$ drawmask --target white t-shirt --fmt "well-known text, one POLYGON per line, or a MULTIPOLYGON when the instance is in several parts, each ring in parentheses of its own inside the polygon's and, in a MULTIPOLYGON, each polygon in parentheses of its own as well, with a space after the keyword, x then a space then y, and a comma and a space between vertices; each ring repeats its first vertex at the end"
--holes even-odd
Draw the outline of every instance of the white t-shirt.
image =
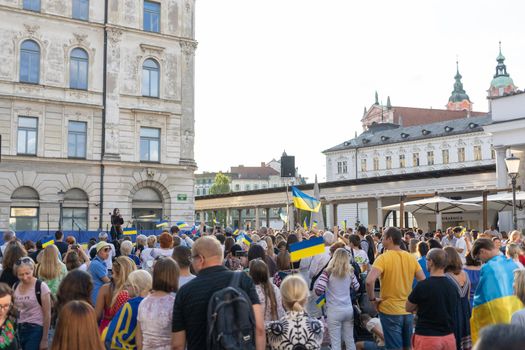
POLYGON ((463 250, 460 254, 458 251, 458 253, 460 256, 462 263, 464 264, 466 263, 467 245, 464 237, 461 237, 457 239, 455 247, 458 248, 463 249, 463 250))
POLYGON ((367 254, 364 250, 360 249, 361 250, 353 249, 352 249, 355 262, 361 266, 365 265, 369 265, 369 259, 367 254))
POLYGON ((378 346, 384 346, 384 341, 374 333, 372 331, 375 327, 379 327, 382 333, 383 332, 381 324, 379 318, 372 318, 366 323, 366 328, 368 332, 372 333, 374 340, 378 346))

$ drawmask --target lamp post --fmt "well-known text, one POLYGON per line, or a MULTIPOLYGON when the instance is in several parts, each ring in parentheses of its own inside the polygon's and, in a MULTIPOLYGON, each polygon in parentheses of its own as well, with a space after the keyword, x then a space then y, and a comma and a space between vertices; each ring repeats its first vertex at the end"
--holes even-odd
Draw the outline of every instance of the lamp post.
POLYGON ((59 206, 59 217, 58 230, 62 231, 63 212, 63 205, 65 192, 61 189, 60 190, 57 194, 59 198, 58 200, 59 206))
POLYGON ((505 159, 508 175, 511 179, 513 199, 512 202, 513 224, 513 229, 517 231, 517 224, 516 201, 516 180, 518 176, 520 163, 520 159, 511 154, 511 156, 505 159))

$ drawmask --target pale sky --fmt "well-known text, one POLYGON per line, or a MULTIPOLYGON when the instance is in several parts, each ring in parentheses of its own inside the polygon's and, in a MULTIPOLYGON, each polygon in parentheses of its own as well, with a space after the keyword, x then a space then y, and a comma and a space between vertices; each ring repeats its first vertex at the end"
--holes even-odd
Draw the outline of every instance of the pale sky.
POLYGON ((324 182, 326 175, 324 150, 343 142, 362 132, 360 121, 364 106, 371 107, 376 89, 383 104, 389 95, 394 106, 445 108, 453 87, 457 54, 465 89, 477 111, 487 111, 486 91, 495 72, 498 43, 501 39, 508 72, 520 90, 525 86, 525 40, 524 3, 516 0, 427 0, 423 1, 391 0, 378 1, 325 0, 196 0, 196 39, 199 43, 196 53, 195 156, 200 172, 225 170, 237 165, 253 166, 280 156, 284 150, 295 157, 300 173, 312 182, 315 174, 324 182))

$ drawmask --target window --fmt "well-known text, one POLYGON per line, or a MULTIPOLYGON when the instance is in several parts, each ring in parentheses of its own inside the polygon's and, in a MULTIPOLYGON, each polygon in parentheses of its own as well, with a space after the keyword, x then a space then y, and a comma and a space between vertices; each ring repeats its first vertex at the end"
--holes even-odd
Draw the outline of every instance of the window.
POLYGON ((413 153, 413 167, 419 166, 420 164, 419 153, 413 153))
POLYGON ((245 185, 245 191, 247 191, 251 190, 250 185, 245 185))
POLYGON ((482 153, 481 146, 477 145, 478 146, 474 146, 474 160, 477 161, 481 161, 482 159, 482 153))
POLYGON ((262 189, 267 189, 268 187, 268 185, 267 184, 263 184, 262 187, 262 189))
POLYGON ((449 151, 448 149, 444 149, 443 151, 442 149, 442 160, 443 164, 448 164, 449 162, 449 151))
POLYGON ((496 154, 495 150, 491 144, 491 159, 495 160, 494 159, 496 158, 496 154))
POLYGON ((199 188, 196 190, 196 195, 199 196, 200 196, 200 192, 201 192, 199 188))
POLYGON ((89 17, 89 0, 73 0, 72 7, 73 8, 72 13, 72 18, 87 21, 89 17))
POLYGON ((9 226, 11 230, 18 231, 34 231, 38 230, 38 208, 32 207, 10 207, 10 215, 9 226))
POLYGON ((63 208, 62 227, 64 231, 82 231, 87 230, 87 208, 63 208))
POLYGON ((150 162, 159 162, 160 158, 159 156, 160 152, 160 129, 152 128, 142 127, 140 131, 140 160, 150 162))
POLYGON ((346 174, 348 172, 347 167, 347 162, 345 161, 339 161, 341 162, 337 162, 337 173, 340 174, 346 174))
POLYGON ((365 159, 361 159, 361 172, 366 172, 367 170, 367 160, 365 159))
POLYGON ((373 160, 373 169, 374 171, 378 171, 379 169, 379 159, 378 157, 374 157, 373 160))
POLYGON ((254 190, 258 190, 258 185, 256 184, 254 184, 253 188, 254 190))
POLYGON ((27 40, 22 43, 20 51, 20 82, 32 83, 37 84, 39 83, 40 52, 40 48, 36 42, 32 40, 27 40))
POLYGON ((392 169, 392 157, 390 156, 386 156, 385 160, 386 164, 386 169, 388 170, 392 169))
POLYGON ((148 1, 144 1, 144 7, 143 26, 145 31, 154 32, 160 32, 160 4, 155 2, 148 1))
POLYGON ((38 131, 37 127, 38 119, 33 117, 18 117, 18 125, 17 154, 36 155, 37 143, 37 135, 38 131))
POLYGON ((237 184, 235 186, 235 191, 240 191, 240 186, 241 185, 237 184))
POLYGON ((461 147, 463 148, 458 148, 458 162, 464 162, 465 160, 465 148, 461 147))
POLYGON ((142 77, 142 95, 152 97, 159 97, 159 65, 155 60, 151 59, 146 59, 143 64, 142 77))
POLYGON ((38 12, 40 12, 40 0, 23 0, 23 9, 38 12))
POLYGON ((77 89, 87 90, 88 82, 88 56, 85 50, 80 48, 76 48, 72 50, 70 57, 70 88, 77 89))
POLYGON ((406 166, 406 161, 405 156, 406 155, 402 154, 400 155, 399 156, 399 167, 401 168, 405 168, 406 166))
POLYGON ((427 154, 427 165, 434 165, 434 152, 432 151, 428 151, 427 154))
POLYGON ((68 136, 68 157, 75 158, 86 158, 86 150, 87 128, 87 123, 74 121, 69 121, 68 136))

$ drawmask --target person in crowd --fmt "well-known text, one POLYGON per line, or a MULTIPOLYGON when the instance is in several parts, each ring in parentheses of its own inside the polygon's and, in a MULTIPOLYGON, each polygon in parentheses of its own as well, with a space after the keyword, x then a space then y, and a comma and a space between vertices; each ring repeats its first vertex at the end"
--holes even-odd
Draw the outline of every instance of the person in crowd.
POLYGON ((440 248, 441 249, 443 247, 441 243, 437 240, 434 237, 427 242, 429 246, 430 249, 436 248, 440 248))
POLYGON ((350 255, 353 259, 361 268, 361 272, 365 272, 369 270, 369 258, 366 252, 362 249, 360 244, 361 242, 359 235, 353 234, 348 236, 348 241, 349 245, 350 255))
POLYGON ((454 332, 456 344, 458 350, 468 350, 472 348, 472 343, 470 333, 470 328, 471 306, 469 299, 471 286, 467 273, 463 269, 463 264, 461 260, 460 255, 456 248, 448 246, 444 248, 446 255, 446 260, 445 275, 454 286, 459 294, 459 301, 454 312, 454 332))
POLYGON ((489 325, 499 323, 509 323, 514 312, 522 308, 522 303, 513 293, 513 284, 514 278, 513 271, 518 267, 513 261, 501 255, 494 245, 491 239, 479 238, 473 243, 472 254, 475 259, 480 259, 483 263, 481 270, 479 283, 474 296, 474 302, 471 321, 471 333, 473 342, 476 341, 480 329, 489 325))
POLYGON ((89 266, 91 262, 89 257, 79 244, 69 245, 67 252, 64 256, 63 261, 68 271, 73 271, 71 270, 78 269, 83 271, 87 271, 89 266))
POLYGON ((502 237, 500 233, 498 231, 494 225, 491 225, 490 230, 486 230, 485 233, 490 235, 492 237, 497 237, 501 239, 502 237))
POLYGON ((0 276, 0 282, 5 283, 11 287, 19 281, 17 276, 13 269, 16 262, 20 259, 27 256, 27 252, 26 251, 19 241, 13 240, 7 244, 2 263, 3 270, 0 276))
POLYGON ((115 241, 122 238, 123 232, 122 226, 124 223, 124 221, 120 212, 118 208, 114 208, 113 212, 111 216, 111 226, 112 224, 111 231, 110 230, 112 240, 115 241))
MULTIPOLYGON (((323 234, 323 239, 325 246, 325 252, 321 254, 312 257, 311 260, 310 265, 308 269, 308 278, 311 279, 318 275, 321 270, 326 267, 331 257, 330 254, 330 247, 334 242, 334 233, 328 231, 323 234)), ((294 265, 294 269, 299 267, 294 265)))
POLYGON ((35 252, 37 250, 35 242, 32 241, 32 240, 28 240, 24 242, 23 246, 25 250, 26 250, 28 254, 35 252))
POLYGON ((62 231, 59 230, 55 232, 54 237, 55 237, 54 242, 59 251, 61 256, 67 252, 68 248, 69 245, 67 243, 63 241, 64 237, 64 235, 62 231))
POLYGON ((41 260, 39 264, 37 264, 35 274, 37 278, 45 282, 49 288, 53 296, 56 296, 57 291, 60 283, 67 273, 66 265, 62 263, 60 253, 57 247, 53 243, 45 248, 41 257, 41 260))
POLYGON ((140 268, 141 264, 140 258, 136 255, 132 253, 133 247, 133 243, 129 241, 123 241, 120 246, 120 252, 122 256, 125 256, 129 258, 136 264, 137 268, 140 268))
POLYGON ((502 240, 498 237, 492 237, 492 241, 493 241, 496 248, 501 251, 502 245, 502 240))
POLYGON ((334 253, 327 267, 315 283, 315 292, 318 296, 325 295, 326 299, 326 306, 327 320, 332 350, 340 350, 344 341, 347 350, 355 349, 354 338, 353 308, 349 290, 352 289, 356 291, 359 289, 359 283, 349 262, 349 255, 345 248, 339 248, 334 253))
POLYGON ((171 350, 171 331, 174 301, 178 290, 179 270, 177 263, 170 257, 161 257, 156 262, 153 269, 152 291, 140 304, 138 309, 136 339, 137 345, 139 350, 157 349, 160 350, 171 350))
MULTIPOLYGON (((105 262, 108 270, 111 274, 112 268, 112 263, 113 259, 116 255, 116 251, 115 246, 111 243, 108 242, 108 233, 106 232, 100 232, 98 236, 100 242, 98 243, 103 242, 108 246, 110 247, 109 255, 105 258, 105 262)), ((97 248, 98 242, 97 244, 91 247, 88 253, 91 257, 94 257, 98 252, 96 246, 97 248)))
POLYGON ((172 257, 176 262, 178 266, 180 271, 180 275, 178 283, 179 288, 196 277, 190 272, 191 262, 191 249, 185 246, 180 245, 174 248, 172 257))
POLYGON ((103 333, 102 338, 107 349, 137 349, 136 341, 138 309, 140 304, 149 293, 152 287, 152 278, 150 273, 144 270, 136 270, 129 274, 125 287, 129 294, 131 299, 120 309, 103 333))
POLYGON ((368 340, 356 342, 356 350, 384 350, 384 336, 380 320, 376 317, 372 318, 369 314, 363 313, 360 316, 360 320, 362 327, 366 329, 373 337, 373 341, 368 340))
POLYGON ((508 242, 506 243, 512 243, 521 244, 522 240, 522 235, 520 231, 516 230, 515 230, 510 233, 508 242))
POLYGON ((469 299, 472 310, 474 298, 475 289, 476 290, 479 283, 480 278, 481 262, 474 259, 470 253, 466 257, 466 265, 462 268, 468 276, 471 286, 470 285, 469 299))
MULTIPOLYGON (((300 236, 302 241, 302 236, 298 234, 292 233, 290 233, 287 238, 286 245, 286 249, 289 253, 290 251, 290 246, 295 243, 300 242, 300 236)), ((299 269, 301 264, 301 262, 300 261, 296 261, 292 263, 292 268, 295 269, 299 269)), ((328 246, 332 243, 333 235, 331 240, 330 238, 330 242, 331 242, 328 246)), ((309 271, 309 275, 311 275, 313 271, 309 271)), ((317 266, 320 264, 316 263, 314 264, 317 266)), ((312 265, 313 263, 313 257, 312 259, 312 265)), ((325 241, 325 246, 326 244, 326 239, 325 241)), ((315 276, 315 273, 312 275, 315 276)), ((326 257, 326 253, 325 251, 325 255, 326 257)), ((328 262, 328 260, 325 261, 328 262)), ((323 237, 324 239, 324 234, 323 237)))
POLYGON ((110 283, 103 285, 100 289, 95 306, 96 315, 99 322, 99 329, 101 334, 118 311, 130 298, 128 291, 124 287, 125 284, 129 275, 132 271, 136 270, 136 266, 134 262, 126 256, 120 256, 115 259, 113 266, 113 275, 110 283))
POLYGON ((69 350, 73 349, 92 350, 105 350, 104 346, 97 331, 97 325, 95 312, 92 306, 87 302, 79 300, 73 300, 64 305, 60 313, 52 345, 50 350, 69 350))
POLYGON ((251 261, 249 265, 249 274, 253 281, 264 313, 264 321, 267 322, 280 319, 284 314, 284 310, 282 304, 281 295, 278 287, 269 281, 269 273, 268 268, 265 262, 259 259, 251 261))
MULTIPOLYGON (((266 264, 268 268, 271 277, 275 274, 277 270, 275 262, 270 258, 266 255, 264 248, 260 243, 256 244, 252 244, 249 249, 248 252, 248 263, 252 261, 252 260, 259 259, 263 260, 266 264)), ((263 243, 266 244, 266 242, 263 243)))
POLYGON ((497 325, 488 326, 481 330, 479 340, 474 347, 474 350, 522 350, 525 343, 525 333, 522 327, 523 326, 503 324, 495 324, 497 325))
POLYGON ((159 241, 160 247, 158 248, 154 248, 151 252, 153 259, 157 258, 159 256, 171 257, 173 253, 173 247, 172 249, 173 241, 173 237, 167 231, 163 231, 159 237, 159 241))
POLYGON ((142 251, 140 256, 142 263, 142 268, 151 271, 151 270, 153 263, 154 258, 152 254, 153 249, 155 249, 157 243, 157 239, 155 235, 151 235, 147 237, 147 245, 142 251))
MULTIPOLYGON (((426 255, 430 249, 428 243, 423 241, 419 241, 416 247, 417 253, 420 256, 417 260, 423 271, 425 275, 425 278, 428 278, 430 275, 426 265, 426 255)), ((417 280, 415 279, 414 278, 413 287, 417 284, 417 280)))
POLYGON ((70 271, 60 283, 56 296, 56 301, 54 307, 58 316, 62 307, 70 301, 76 300, 79 301, 85 301, 91 305, 91 294, 93 287, 93 283, 91 277, 87 272, 77 269, 76 270, 70 271))
POLYGON ((89 272, 92 278, 94 287, 92 293, 91 297, 91 301, 92 305, 96 305, 97 298, 100 288, 105 284, 110 282, 110 280, 106 263, 107 258, 110 256, 111 248, 109 244, 104 241, 100 241, 102 242, 97 243, 95 247, 97 255, 91 262, 88 268, 88 272, 89 272))
POLYGON ((267 243, 266 255, 275 263, 277 254, 275 252, 274 242, 272 238, 273 236, 267 236, 262 239, 267 243))
POLYGON ((413 255, 415 257, 413 258, 419 259, 420 257, 417 250, 417 245, 419 242, 419 240, 415 238, 411 238, 409 242, 409 253, 413 255))
POLYGON ((522 254, 522 250, 518 244, 514 243, 507 244, 505 252, 506 257, 514 261, 518 267, 519 268, 523 269, 525 268, 523 264, 521 263, 519 258, 522 254))
POLYGON ((14 270, 20 282, 14 285, 14 304, 19 314, 17 321, 18 325, 18 331, 20 342, 20 347, 24 350, 36 350, 48 348, 48 336, 51 318, 51 295, 50 290, 46 283, 38 280, 34 277, 35 267, 34 261, 28 257, 23 257, 16 262, 14 266, 14 270))
MULTIPOLYGON (((513 287, 514 293, 521 302, 525 305, 525 269, 518 269, 514 271, 514 282, 513 287)), ((511 324, 515 324, 521 326, 525 328, 525 307, 512 314, 511 320, 511 324)))
POLYGON ((455 242, 454 248, 457 252, 458 253, 461 260, 462 264, 465 264, 465 256, 467 252, 467 242, 463 234, 463 228, 458 226, 453 229, 453 232, 456 239, 456 244, 455 242))
POLYGON ((269 345, 272 350, 313 349, 320 349, 323 336, 323 326, 320 320, 309 317, 304 308, 309 296, 309 290, 307 285, 303 278, 299 275, 294 275, 286 278, 282 283, 280 289, 283 303, 286 313, 280 320, 269 322, 266 326, 266 332, 269 345))
MULTIPOLYGON (((220 244, 214 237, 204 236, 197 240, 192 247, 192 265, 198 276, 182 287, 177 293, 173 311, 173 323, 172 327, 173 337, 173 350, 183 350, 187 346, 187 350, 200 350, 206 348, 207 307, 212 294, 219 290, 228 286, 235 272, 229 270, 222 265, 223 259, 223 252, 220 244)), ((255 328, 257 350, 263 350, 265 346, 264 317, 254 284, 247 274, 241 274, 239 288, 243 290, 251 301, 255 317, 256 329, 255 328)))
POLYGON ((417 312, 417 318, 413 340, 413 350, 428 349, 456 350, 456 343, 454 333, 454 316, 455 310, 459 303, 459 296, 454 286, 445 275, 445 270, 447 262, 447 253, 443 250, 435 248, 429 251, 427 255, 427 267, 431 273, 429 278, 419 282, 410 294, 406 303, 406 311, 411 312, 417 312))
POLYGON ((19 348, 16 320, 17 316, 16 311, 13 306, 13 291, 10 286, 4 283, 0 283, 0 348, 3 350, 18 350, 19 348))
POLYGON ((449 246, 454 247, 456 246, 457 238, 454 233, 454 232, 451 227, 450 227, 446 229, 446 235, 442 238, 441 243, 442 246, 444 247, 449 246))
MULTIPOLYGON (((16 240, 16 233, 13 231, 11 230, 7 230, 3 232, 3 242, 4 242, 0 247, 0 258, 1 258, 5 255, 5 251, 7 246, 11 241, 16 240)), ((1 263, 1 259, 0 261, 1 263)))
POLYGON ((226 237, 224 245, 224 257, 226 258, 231 251, 231 250, 234 244, 235 246, 235 241, 233 237, 226 237))
POLYGON ((242 271, 247 264, 247 253, 243 249, 239 244, 234 244, 226 255, 224 262, 224 266, 230 270, 235 271, 242 271), (246 254, 246 256, 241 256, 238 254, 246 254), (244 259, 246 262, 243 262, 244 259))
POLYGON ((366 288, 369 299, 378 311, 385 338, 385 348, 392 349, 410 348, 413 315, 405 310, 405 303, 411 290, 414 277, 419 281, 424 280, 425 276, 419 264, 408 252, 401 250, 400 245, 402 240, 401 231, 393 227, 388 227, 383 234, 383 244, 386 251, 376 259, 366 279, 366 288), (376 280, 380 277, 381 284, 380 298, 376 298, 374 289, 376 280))
POLYGON ((285 250, 279 252, 276 259, 277 271, 273 277, 273 283, 279 288, 284 279, 291 274, 298 273, 298 271, 290 268, 292 267, 290 254, 285 250))

